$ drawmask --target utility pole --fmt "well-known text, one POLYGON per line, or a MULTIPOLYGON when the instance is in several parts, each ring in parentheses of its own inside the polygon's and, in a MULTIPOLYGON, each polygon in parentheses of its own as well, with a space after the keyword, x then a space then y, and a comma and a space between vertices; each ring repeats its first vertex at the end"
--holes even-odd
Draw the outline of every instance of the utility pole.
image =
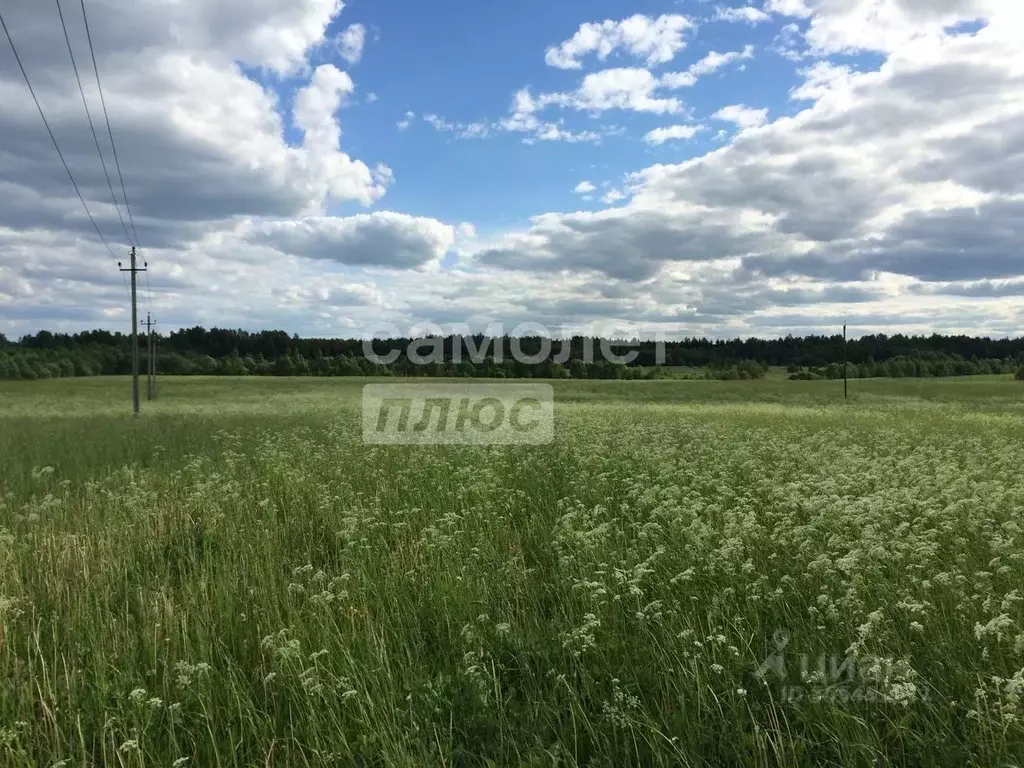
POLYGON ((156 399, 158 390, 156 378, 157 370, 157 351, 158 337, 154 335, 152 338, 152 366, 153 388, 153 398, 156 399))
POLYGON ((844 400, 848 399, 847 363, 847 327, 844 322, 843 331, 843 362, 844 384, 844 400))
POLYGON ((147 311, 147 318, 145 324, 147 328, 147 350, 148 354, 147 365, 147 400, 154 400, 155 371, 155 352, 153 342, 154 341, 152 328, 155 323, 152 321, 150 313, 147 311))
POLYGON ((137 318, 137 273, 146 271, 148 265, 144 262, 144 268, 137 268, 137 258, 136 249, 133 245, 130 254, 130 269, 121 268, 121 262, 118 262, 119 271, 131 273, 132 334, 132 364, 133 386, 133 411, 136 417, 139 413, 139 395, 138 364, 139 360, 137 318))

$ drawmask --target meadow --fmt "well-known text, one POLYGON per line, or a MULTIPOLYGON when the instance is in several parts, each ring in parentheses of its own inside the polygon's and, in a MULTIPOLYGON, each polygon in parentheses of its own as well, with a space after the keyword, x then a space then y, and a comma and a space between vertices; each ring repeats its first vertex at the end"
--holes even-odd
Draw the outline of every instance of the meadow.
POLYGON ((0 766, 535 766, 862 765, 1021 766, 1024 756, 1024 386, 1008 377, 853 381, 847 403, 839 381, 557 381, 555 441, 543 446, 368 446, 360 438, 360 379, 164 378, 159 398, 131 417, 129 380, 114 377, 0 383, 0 766))

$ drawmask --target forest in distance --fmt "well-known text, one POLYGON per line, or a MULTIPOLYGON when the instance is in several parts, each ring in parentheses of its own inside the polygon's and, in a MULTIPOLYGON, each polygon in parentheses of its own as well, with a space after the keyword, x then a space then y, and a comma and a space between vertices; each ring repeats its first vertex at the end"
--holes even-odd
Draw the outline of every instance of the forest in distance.
MULTIPOLYGON (((374 339, 371 356, 363 339, 304 338, 278 330, 254 332, 230 329, 194 327, 154 336, 157 372, 167 375, 362 376, 414 376, 495 378, 654 379, 659 378, 762 379, 772 367, 785 368, 791 379, 842 379, 844 357, 849 378, 899 378, 964 376, 1018 373, 1024 379, 1024 338, 949 336, 864 335, 844 342, 842 334, 797 337, 730 339, 686 338, 664 342, 660 365, 656 340, 575 338, 550 340, 539 337, 499 338, 449 336, 442 339, 374 339), (421 356, 439 353, 431 363, 412 362, 408 353, 416 348, 421 356), (525 356, 536 358, 545 348, 551 352, 537 362, 522 361, 525 356), (629 364, 610 361, 612 355, 629 358, 629 364)), ((45 331, 13 341, 0 334, 0 379, 17 380, 130 374, 131 370, 131 336, 99 329, 70 335, 45 331)), ((148 355, 145 335, 140 334, 140 354, 148 355)))

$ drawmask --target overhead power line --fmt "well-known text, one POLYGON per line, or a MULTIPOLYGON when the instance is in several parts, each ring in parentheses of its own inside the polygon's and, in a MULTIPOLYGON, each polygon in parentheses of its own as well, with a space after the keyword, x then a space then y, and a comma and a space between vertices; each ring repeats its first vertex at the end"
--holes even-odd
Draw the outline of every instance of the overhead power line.
POLYGON ((127 226, 121 214, 119 206, 99 143, 97 135, 82 84, 61 7, 60 0, 56 0, 57 7, 59 16, 74 72, 90 128, 112 199, 118 216, 129 245, 136 245, 128 231, 127 226))
MULTIPOLYGON (((134 244, 142 251, 141 243, 135 224, 120 165, 104 95, 100 77, 85 4, 85 0, 80 0, 81 10, 98 92, 100 97, 102 109, 117 173, 134 240, 134 244)), ((152 310, 152 296, 149 284, 149 276, 146 272, 146 296, 147 304, 152 310)))
POLYGON ((104 237, 97 224, 85 201, 52 131, 30 81, 13 40, 1 13, 0 14, 0 25, 3 29, 24 79, 53 145, 59 156, 70 181, 88 217, 101 241, 113 257, 118 258, 104 237))
POLYGON ((149 273, 147 269, 145 276, 146 287, 145 285, 145 296, 148 310, 151 314, 152 310, 152 292, 150 283, 149 273))
POLYGON ((81 8, 96 81, 113 154, 114 160, 131 226, 135 239, 135 244, 142 248, 135 226, 120 166, 105 100, 102 88, 86 10, 84 0, 80 0, 81 8))

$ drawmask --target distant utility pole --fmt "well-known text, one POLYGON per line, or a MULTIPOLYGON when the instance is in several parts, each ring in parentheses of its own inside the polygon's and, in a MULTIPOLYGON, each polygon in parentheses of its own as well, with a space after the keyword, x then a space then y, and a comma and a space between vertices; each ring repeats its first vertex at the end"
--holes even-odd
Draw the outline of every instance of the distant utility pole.
POLYGON ((847 361, 847 327, 844 322, 843 331, 843 362, 844 384, 844 400, 848 399, 847 361))
POLYGON ((137 416, 139 412, 139 392, 138 369, 139 357, 137 324, 138 326, 137 311, 137 273, 146 271, 147 265, 144 261, 144 268, 137 268, 137 258, 136 249, 133 245, 130 254, 130 269, 122 269, 121 262, 117 263, 121 272, 131 272, 132 333, 132 364, 133 386, 133 412, 137 416))
POLYGON ((153 400, 155 395, 155 354, 153 333, 152 329, 155 324, 152 320, 149 312, 147 312, 147 319, 145 323, 147 327, 147 350, 148 354, 147 367, 147 400, 153 400))

